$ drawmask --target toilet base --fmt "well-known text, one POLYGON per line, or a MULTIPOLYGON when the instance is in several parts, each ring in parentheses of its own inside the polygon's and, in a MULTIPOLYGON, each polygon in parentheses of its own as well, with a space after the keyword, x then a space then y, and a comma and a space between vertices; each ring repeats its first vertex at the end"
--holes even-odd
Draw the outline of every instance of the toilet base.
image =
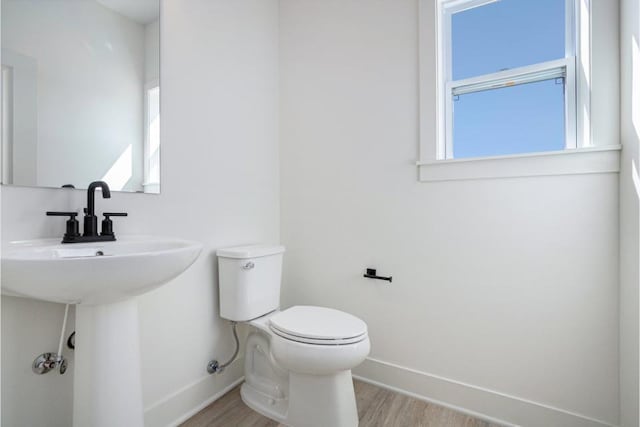
POLYGON ((259 391, 246 382, 244 382, 241 387, 241 397, 244 403, 252 409, 264 416, 286 425, 286 418, 288 406, 288 399, 276 399, 259 391))
POLYGON ((241 393, 242 399, 249 407, 265 416, 292 427, 358 427, 358 417, 351 371, 342 371, 331 375, 313 375, 289 373, 289 399, 274 399, 246 383, 242 384, 241 393))

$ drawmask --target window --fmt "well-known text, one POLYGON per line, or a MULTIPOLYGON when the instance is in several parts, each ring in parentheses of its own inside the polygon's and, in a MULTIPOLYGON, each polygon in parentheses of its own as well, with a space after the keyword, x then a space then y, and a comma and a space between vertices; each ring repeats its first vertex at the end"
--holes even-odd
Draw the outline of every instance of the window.
POLYGON ((619 103, 619 9, 617 0, 419 0, 419 124, 420 140, 417 178, 424 182, 576 174, 615 173, 620 171, 619 117, 616 107, 619 103))
POLYGON ((577 148, 576 125, 576 49, 575 0, 439 0, 439 20, 440 124, 441 128, 438 151, 439 159, 456 159, 486 157, 555 151, 577 148))

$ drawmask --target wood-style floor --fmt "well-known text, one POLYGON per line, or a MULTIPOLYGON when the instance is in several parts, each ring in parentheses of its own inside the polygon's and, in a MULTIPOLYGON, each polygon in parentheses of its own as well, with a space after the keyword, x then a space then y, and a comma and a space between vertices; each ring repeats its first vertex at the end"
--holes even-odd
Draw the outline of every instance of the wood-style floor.
MULTIPOLYGON (((359 381, 354 381, 360 423, 360 427, 494 427, 498 426, 449 409, 406 396, 359 381)), ((237 387, 207 407, 183 424, 182 427, 282 427, 282 425, 253 411, 242 402, 240 395, 239 387, 237 387)))

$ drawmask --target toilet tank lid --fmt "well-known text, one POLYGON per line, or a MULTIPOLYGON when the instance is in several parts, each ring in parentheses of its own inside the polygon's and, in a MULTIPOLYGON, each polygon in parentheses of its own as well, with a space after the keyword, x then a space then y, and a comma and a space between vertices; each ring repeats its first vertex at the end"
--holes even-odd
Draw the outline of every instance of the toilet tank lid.
POLYGON ((259 245, 252 245, 218 249, 216 253, 218 257, 240 259, 244 259, 262 257, 271 255, 280 254, 285 252, 285 247, 278 245, 270 245, 263 244, 259 245))

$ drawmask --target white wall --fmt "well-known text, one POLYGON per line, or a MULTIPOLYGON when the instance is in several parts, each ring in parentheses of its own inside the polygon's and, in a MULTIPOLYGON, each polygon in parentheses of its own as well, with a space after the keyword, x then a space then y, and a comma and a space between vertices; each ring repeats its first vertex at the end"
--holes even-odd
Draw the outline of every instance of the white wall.
MULTIPOLYGON (((131 146, 130 177, 125 186, 117 189, 142 190, 142 159, 145 34, 145 27, 92 1, 73 1, 3 0, 2 42, 3 47, 34 59, 37 63, 37 120, 38 124, 37 185, 58 187, 69 183, 80 186, 103 177, 126 150, 131 146)), ((20 185, 34 185, 17 179, 13 183, 20 185)))
POLYGON ((640 218, 639 214, 640 182, 638 177, 640 133, 640 8, 638 0, 623 0, 621 4, 621 22, 620 33, 621 55, 621 138, 623 146, 620 179, 620 347, 621 420, 620 425, 624 427, 637 427, 640 423, 640 407, 639 351, 640 329, 639 322, 640 274, 639 270, 640 254, 639 246, 640 236, 639 228, 640 218))
POLYGON ((417 1, 413 0, 280 0, 281 170, 281 215, 282 243, 288 247, 284 276, 284 303, 325 305, 352 312, 367 321, 372 342, 371 358, 355 371, 358 375, 499 419, 527 426, 568 426, 617 425, 618 419, 618 175, 611 174, 431 183, 419 183, 416 176, 418 109, 417 1), (393 284, 362 279, 365 267, 378 267, 379 273, 393 275, 393 284))
MULTIPOLYGON (((140 311, 145 421, 147 426, 164 426, 189 412, 240 377, 243 369, 241 360, 222 375, 213 377, 205 373, 206 363, 214 357, 224 359, 232 353, 233 345, 229 325, 218 317, 215 248, 232 245, 279 240, 278 77, 278 10, 276 0, 164 0, 161 18, 162 113, 162 195, 116 193, 110 200, 97 199, 97 211, 128 211, 130 216, 115 223, 116 234, 146 233, 195 239, 204 243, 203 255, 187 272, 169 284, 139 299, 140 311)), ((2 192, 2 240, 62 235, 65 222, 44 216, 45 210, 84 206, 86 195, 81 191, 3 187, 2 192)), ((57 324, 42 326, 54 337, 59 333, 57 324)), ((2 347, 15 338, 2 332, 2 347)), ((16 367, 3 363, 2 374, 16 367)), ((31 311, 42 306, 30 301, 31 311)), ((17 425, 5 418, 2 425, 17 425)), ((3 407, 6 394, 15 392, 3 390, 3 407)), ((33 327, 25 321, 24 330, 33 327)), ((44 376, 40 384, 47 387, 44 376)))

